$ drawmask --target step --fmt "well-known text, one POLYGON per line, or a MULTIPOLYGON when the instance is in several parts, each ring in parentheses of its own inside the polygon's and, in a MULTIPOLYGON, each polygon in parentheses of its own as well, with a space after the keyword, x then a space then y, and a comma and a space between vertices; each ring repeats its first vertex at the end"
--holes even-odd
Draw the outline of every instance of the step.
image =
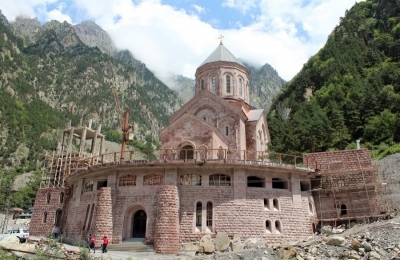
POLYGON ((154 252, 154 248, 153 245, 147 245, 144 243, 144 239, 128 239, 119 244, 112 244, 108 245, 107 249, 110 251, 123 251, 142 252, 154 252))

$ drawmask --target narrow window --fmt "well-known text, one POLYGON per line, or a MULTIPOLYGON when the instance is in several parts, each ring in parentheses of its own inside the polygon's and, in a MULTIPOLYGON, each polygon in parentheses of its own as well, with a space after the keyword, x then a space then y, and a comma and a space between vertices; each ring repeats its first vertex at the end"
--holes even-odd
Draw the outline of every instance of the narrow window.
POLYGON ((313 213, 313 208, 312 203, 313 202, 309 201, 309 209, 310 213, 313 213))
POLYGON ((88 219, 90 208, 90 203, 87 207, 87 209, 84 222, 83 225, 82 230, 85 230, 86 224, 88 219))
POLYGON ((271 222, 272 221, 268 220, 266 222, 266 229, 267 233, 271 233, 271 222))
POLYGON ((270 209, 269 204, 269 199, 264 199, 264 208, 265 210, 269 210, 270 209))
POLYGON ((60 203, 63 203, 64 199, 64 192, 61 192, 60 195, 60 203))
POLYGON ((90 181, 86 183, 85 186, 85 192, 89 192, 93 191, 93 181, 90 181))
POLYGON ((43 223, 46 223, 47 221, 47 212, 44 212, 43 217, 43 223))
POLYGON ((212 79, 212 87, 211 92, 215 94, 216 92, 216 76, 213 76, 212 79))
POLYGON ((202 220, 202 204, 201 202, 197 202, 196 207, 196 226, 201 232, 202 220))
POLYGON ((93 215, 95 204, 92 204, 91 212, 90 213, 89 222, 87 228, 87 230, 89 230, 91 226, 93 215))
POLYGON ((281 234, 279 233, 283 233, 282 232, 281 222, 278 220, 276 220, 275 223, 275 229, 276 233, 281 234))
POLYGON ((273 201, 273 206, 274 210, 280 210, 279 204, 279 200, 276 198, 274 198, 273 201))
POLYGON ((242 80, 240 77, 239 82, 239 88, 238 86, 239 90, 238 88, 239 95, 241 98, 243 94, 242 91, 243 93, 242 88, 242 80))
POLYGON ((230 135, 229 134, 229 128, 230 127, 226 126, 225 131, 226 136, 230 135))
POLYGON ((51 199, 51 195, 49 192, 47 195, 47 204, 49 204, 51 199))
POLYGON ((202 78, 201 83, 201 89, 204 90, 204 80, 202 78))
POLYGON ((341 216, 346 215, 347 215, 347 206, 344 204, 342 204, 341 207, 341 216))
POLYGON ((206 225, 210 230, 211 232, 212 227, 213 211, 213 207, 212 202, 208 202, 207 204, 206 219, 206 225))
POLYGON ((230 90, 230 77, 228 74, 226 77, 226 92, 228 93, 232 92, 230 90))

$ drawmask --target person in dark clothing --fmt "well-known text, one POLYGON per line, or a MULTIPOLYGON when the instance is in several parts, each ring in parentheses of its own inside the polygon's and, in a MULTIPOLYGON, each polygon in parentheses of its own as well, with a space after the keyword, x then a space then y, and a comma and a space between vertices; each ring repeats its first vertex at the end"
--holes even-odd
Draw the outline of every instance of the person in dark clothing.
POLYGON ((103 239, 102 249, 102 253, 107 253, 107 245, 109 244, 109 240, 108 240, 107 236, 104 236, 103 239))
POLYGON ((94 236, 91 236, 89 244, 89 247, 91 250, 92 248, 95 254, 95 246, 96 240, 94 236))

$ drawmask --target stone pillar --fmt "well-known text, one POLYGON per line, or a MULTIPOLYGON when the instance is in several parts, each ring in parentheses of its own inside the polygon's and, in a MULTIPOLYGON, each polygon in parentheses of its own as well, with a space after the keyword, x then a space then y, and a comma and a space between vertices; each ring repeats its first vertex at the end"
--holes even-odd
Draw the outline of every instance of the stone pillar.
POLYGON ((102 243, 103 236, 107 236, 112 244, 113 225, 112 224, 112 206, 111 191, 111 187, 104 187, 99 190, 98 196, 98 200, 95 219, 95 231, 94 233, 96 238, 96 242, 98 245, 102 243))
POLYGON ((155 228, 154 247, 157 253, 166 254, 175 254, 179 252, 179 199, 177 186, 165 185, 160 188, 159 195, 156 224, 155 228))

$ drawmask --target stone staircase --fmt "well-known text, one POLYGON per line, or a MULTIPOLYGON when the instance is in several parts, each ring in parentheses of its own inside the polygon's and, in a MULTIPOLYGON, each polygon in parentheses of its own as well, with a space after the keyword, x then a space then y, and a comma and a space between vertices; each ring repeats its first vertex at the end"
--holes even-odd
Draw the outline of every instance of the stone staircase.
POLYGON ((153 245, 146 245, 145 243, 145 239, 143 238, 131 238, 124 240, 122 243, 118 244, 111 244, 107 246, 108 251, 118 251, 137 252, 155 252, 154 249, 153 245))

